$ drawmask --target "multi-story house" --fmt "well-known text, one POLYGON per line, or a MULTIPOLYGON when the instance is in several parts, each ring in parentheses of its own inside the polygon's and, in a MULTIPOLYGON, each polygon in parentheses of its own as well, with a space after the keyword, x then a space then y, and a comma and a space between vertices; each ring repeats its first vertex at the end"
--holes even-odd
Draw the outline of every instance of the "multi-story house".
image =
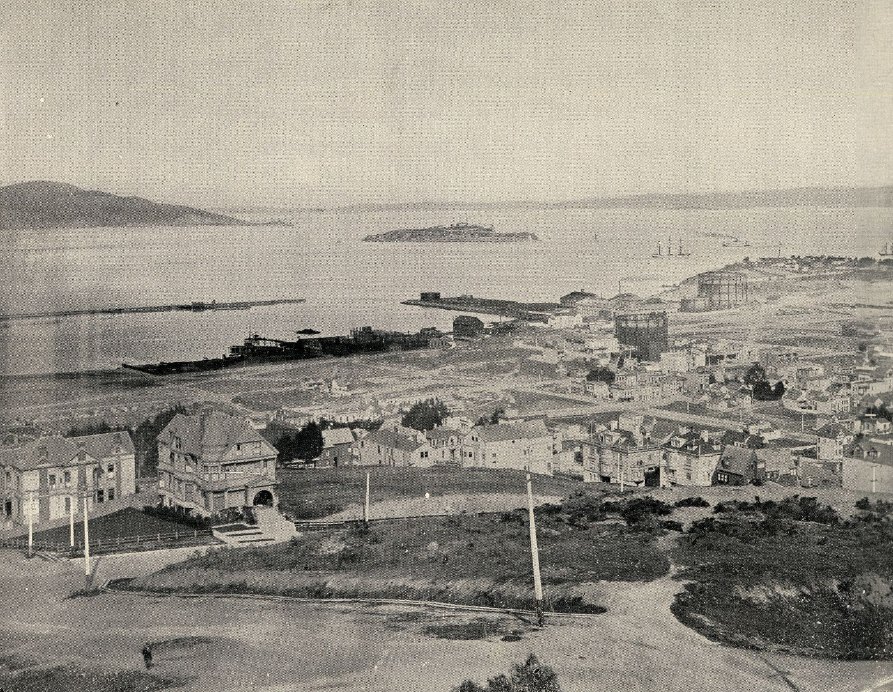
POLYGON ((162 506, 177 508, 190 515, 211 516, 225 509, 256 505, 277 505, 276 465, 277 450, 243 419, 217 410, 207 409, 191 415, 177 414, 158 436, 158 493, 162 506))
POLYGON ((76 514, 81 514, 85 500, 89 510, 97 503, 104 503, 132 495, 136 492, 134 447, 129 433, 123 431, 109 433, 65 438, 58 436, 38 438, 19 448, 0 450, 0 494, 3 504, 3 519, 10 524, 27 524, 30 516, 35 524, 69 516, 72 508, 76 514))
POLYGON ((817 439, 817 458, 821 461, 839 461, 843 459, 845 450, 853 441, 855 436, 850 428, 840 423, 832 422, 824 425, 816 431, 817 439))
POLYGON ((646 475, 657 479, 663 456, 661 441, 653 438, 654 421, 639 415, 622 414, 618 419, 611 422, 609 427, 596 430, 592 435, 590 440, 584 442, 584 480, 591 482, 623 483, 633 485, 646 485, 646 475))
POLYGON ((366 466, 421 467, 429 467, 439 462, 432 447, 422 432, 395 426, 395 428, 382 429, 370 433, 357 441, 354 445, 354 464, 366 466))
POLYGON ((356 439, 352 431, 346 427, 330 428, 322 430, 323 448, 316 463, 317 467, 335 467, 351 465, 353 461, 353 450, 356 439))
POLYGON ((495 468, 518 469, 546 475, 552 475, 556 439, 541 420, 526 422, 512 422, 475 426, 463 441, 463 466, 482 468, 495 468))
POLYGON ((439 427, 425 432, 425 436, 432 449, 432 455, 436 464, 457 466, 462 464, 462 444, 467 432, 457 428, 439 427))
POLYGON ((720 460, 722 445, 720 440, 711 438, 705 431, 700 433, 690 432, 675 435, 664 445, 665 459, 664 471, 666 475, 662 479, 662 483, 683 486, 711 486, 713 478, 713 474, 720 460))

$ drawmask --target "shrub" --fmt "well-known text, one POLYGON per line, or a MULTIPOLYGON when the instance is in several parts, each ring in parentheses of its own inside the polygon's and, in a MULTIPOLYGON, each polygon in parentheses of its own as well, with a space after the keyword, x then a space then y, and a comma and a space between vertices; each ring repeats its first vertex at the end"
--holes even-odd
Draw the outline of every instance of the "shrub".
POLYGON ((693 498, 683 498, 674 503, 674 507, 680 508, 683 507, 710 507, 710 503, 700 496, 693 498))
POLYGON ((683 532, 683 527, 681 523, 677 521, 671 520, 664 520, 659 523, 660 527, 665 529, 679 532, 683 532))
POLYGON ((535 655, 531 654, 523 664, 515 664, 509 676, 501 674, 489 680, 486 688, 470 680, 465 681, 453 690, 456 692, 561 692, 557 675, 551 667, 541 664, 535 655))

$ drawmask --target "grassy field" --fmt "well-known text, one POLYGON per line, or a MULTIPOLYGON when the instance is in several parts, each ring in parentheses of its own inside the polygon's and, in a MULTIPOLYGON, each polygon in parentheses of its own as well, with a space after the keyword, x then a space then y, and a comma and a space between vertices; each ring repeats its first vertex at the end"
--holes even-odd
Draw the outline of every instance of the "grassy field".
MULTIPOLYGON (((280 509, 297 519, 316 519, 342 511, 350 504, 363 502, 367 469, 371 474, 371 501, 423 497, 426 492, 433 496, 453 494, 526 493, 525 473, 521 471, 500 469, 462 469, 442 467, 423 469, 417 468, 363 467, 334 469, 278 470, 280 509)), ((534 490, 537 495, 563 496, 581 488, 580 482, 567 479, 535 475, 534 490)))
MULTIPOLYGON (((192 535, 193 528, 187 525, 149 515, 135 508, 126 508, 117 512, 91 519, 89 523, 89 529, 91 545, 99 543, 112 543, 119 539, 150 538, 159 534, 168 534, 176 532, 192 535)), ((43 543, 55 543, 67 546, 69 542, 69 526, 65 525, 60 527, 34 533, 34 540, 43 543)), ((83 522, 82 517, 76 517, 75 530, 75 539, 77 544, 83 544, 83 522)))
POLYGON ((681 621, 713 639, 740 646, 768 650, 786 651, 801 655, 854 660, 893 660, 893 553, 889 550, 893 537, 893 523, 866 512, 854 520, 842 521, 833 509, 805 499, 797 501, 746 503, 693 524, 681 541, 674 557, 685 567, 680 576, 691 581, 677 597, 672 610, 681 621))
MULTIPOLYGON (((286 544, 271 547, 214 551, 186 560, 133 583, 131 587, 164 592, 189 591, 266 593, 312 597, 369 597, 419 599, 513 608, 532 608, 532 579, 526 515, 522 510, 501 515, 441 517, 376 523, 367 529, 359 525, 349 528, 310 532, 286 544)), ((588 600, 585 584, 601 580, 622 581, 650 580, 667 573, 670 563, 655 543, 659 532, 628 526, 618 520, 605 522, 601 513, 590 515, 587 510, 547 506, 537 511, 542 578, 547 592, 547 604, 556 611, 601 612, 599 605, 588 600)))

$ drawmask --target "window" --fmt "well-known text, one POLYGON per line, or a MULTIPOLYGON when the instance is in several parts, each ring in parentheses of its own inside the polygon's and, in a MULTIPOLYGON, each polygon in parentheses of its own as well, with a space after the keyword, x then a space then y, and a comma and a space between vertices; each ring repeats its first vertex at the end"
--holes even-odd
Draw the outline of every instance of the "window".
POLYGON ((64 499, 64 511, 68 514, 71 510, 71 498, 67 496, 64 499))
POLYGON ((96 499, 97 503, 101 503, 104 502, 104 490, 102 489, 97 489, 96 492, 96 499))
POLYGON ((70 485, 71 481, 71 472, 69 471, 65 471, 63 475, 64 484, 67 488, 70 485))
POLYGON ((107 500, 112 502, 115 498, 115 492, 114 488, 109 488, 107 492, 107 500))
POLYGON ((56 486, 56 475, 54 474, 49 474, 48 478, 48 482, 50 489, 54 489, 56 486))
POLYGON ((114 478, 115 468, 114 464, 109 464, 107 467, 107 476, 110 480, 114 478))

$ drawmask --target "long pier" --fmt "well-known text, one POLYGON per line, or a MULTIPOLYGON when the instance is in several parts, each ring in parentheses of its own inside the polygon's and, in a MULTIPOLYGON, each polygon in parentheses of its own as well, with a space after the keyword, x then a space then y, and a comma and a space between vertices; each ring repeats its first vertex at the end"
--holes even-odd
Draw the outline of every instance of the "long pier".
POLYGON ((173 304, 153 306, 95 308, 60 311, 53 311, 0 315, 0 323, 21 320, 49 318, 62 318, 95 315, 172 312, 178 311, 201 312, 219 310, 246 310, 255 307, 304 303, 306 299, 280 299, 253 301, 223 302, 195 302, 183 304, 173 304))

